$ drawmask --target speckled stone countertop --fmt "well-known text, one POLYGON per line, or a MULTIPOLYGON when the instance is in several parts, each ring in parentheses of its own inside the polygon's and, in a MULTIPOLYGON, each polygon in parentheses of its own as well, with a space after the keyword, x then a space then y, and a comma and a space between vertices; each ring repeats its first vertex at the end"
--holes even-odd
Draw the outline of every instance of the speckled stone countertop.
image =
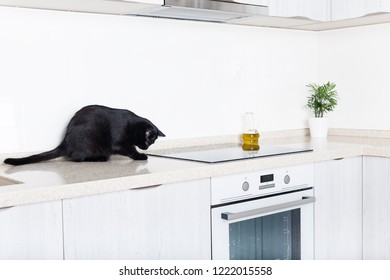
MULTIPOLYGON (((0 186, 0 208, 25 204, 83 196, 150 186, 206 178, 223 175, 309 163, 346 157, 364 155, 386 157, 390 157, 390 137, 378 138, 355 136, 330 136, 326 139, 311 139, 310 137, 298 134, 285 137, 264 139, 260 141, 260 145, 270 145, 312 148, 314 152, 309 152, 285 155, 212 164, 162 158, 150 156, 147 161, 133 161, 125 157, 113 156, 109 162, 101 163, 86 162, 82 163, 69 162, 62 159, 16 167, 3 164, 0 164, 0 178, 19 182, 21 183, 0 186)), ((181 145, 178 149, 183 150, 215 148, 238 145, 238 141, 225 138, 225 141, 206 141, 199 146, 189 145, 181 145)), ((173 150, 167 146, 157 145, 156 150, 160 149, 173 150)), ((0 155, 1 163, 7 155, 0 155)))

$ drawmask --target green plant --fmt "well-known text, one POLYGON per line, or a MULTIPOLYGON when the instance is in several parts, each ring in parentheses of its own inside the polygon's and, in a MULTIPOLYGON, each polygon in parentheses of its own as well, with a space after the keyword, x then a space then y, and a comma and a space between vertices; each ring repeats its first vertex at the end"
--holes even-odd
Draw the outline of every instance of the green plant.
POLYGON ((335 89, 336 85, 335 83, 328 82, 322 85, 315 84, 317 83, 305 85, 310 88, 309 90, 312 94, 308 97, 307 106, 308 108, 313 109, 315 117, 323 117, 324 113, 326 113, 334 110, 335 106, 337 105, 337 101, 338 97, 337 92, 335 89))

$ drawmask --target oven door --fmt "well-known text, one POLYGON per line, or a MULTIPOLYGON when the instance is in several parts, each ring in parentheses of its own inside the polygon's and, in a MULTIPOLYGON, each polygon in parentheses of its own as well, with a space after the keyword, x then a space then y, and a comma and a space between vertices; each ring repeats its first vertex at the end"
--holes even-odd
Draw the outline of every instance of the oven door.
POLYGON ((269 197, 261 198, 244 202, 238 202, 226 205, 218 206, 212 206, 212 259, 219 259, 245 260, 304 259, 313 259, 314 255, 314 204, 313 189, 292 192, 269 197))

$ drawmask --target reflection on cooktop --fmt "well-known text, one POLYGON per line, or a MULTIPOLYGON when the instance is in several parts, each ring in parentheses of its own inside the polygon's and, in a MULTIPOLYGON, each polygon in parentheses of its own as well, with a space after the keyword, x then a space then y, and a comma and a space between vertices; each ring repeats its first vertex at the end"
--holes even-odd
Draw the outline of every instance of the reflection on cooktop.
POLYGON ((285 146, 260 146, 260 149, 256 151, 245 151, 240 147, 226 148, 195 151, 188 152, 168 153, 160 153, 154 152, 148 153, 148 155, 161 157, 194 161, 208 163, 216 163, 247 159, 256 158, 289 154, 307 152, 314 151, 309 148, 283 147, 285 146))

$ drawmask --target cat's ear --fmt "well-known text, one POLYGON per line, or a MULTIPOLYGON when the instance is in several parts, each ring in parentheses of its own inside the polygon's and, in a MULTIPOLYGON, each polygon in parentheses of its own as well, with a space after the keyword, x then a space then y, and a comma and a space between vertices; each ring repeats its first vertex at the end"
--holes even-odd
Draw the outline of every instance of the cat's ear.
POLYGON ((158 134, 158 136, 161 137, 165 137, 165 134, 158 129, 157 128, 158 134))

